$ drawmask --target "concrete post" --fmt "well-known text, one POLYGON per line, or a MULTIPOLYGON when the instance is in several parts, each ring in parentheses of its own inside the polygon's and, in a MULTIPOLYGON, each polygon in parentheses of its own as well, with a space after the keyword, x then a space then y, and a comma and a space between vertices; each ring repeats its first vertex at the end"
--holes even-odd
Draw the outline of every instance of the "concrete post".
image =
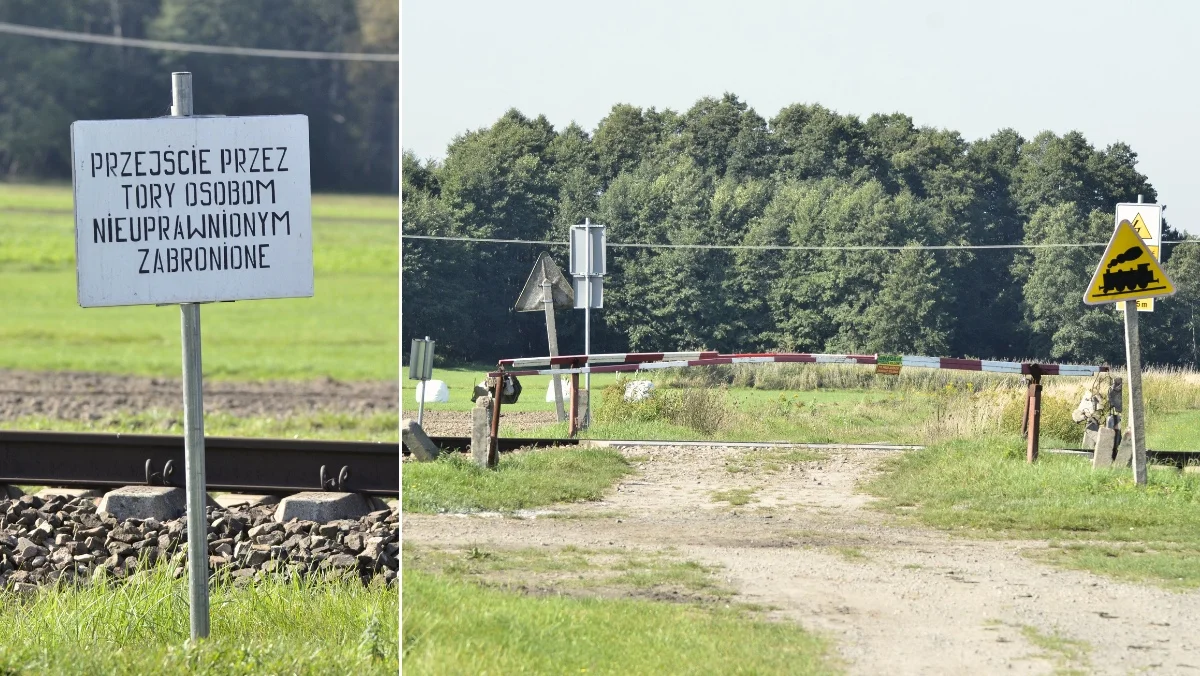
POLYGON ((477 464, 484 467, 489 466, 489 460, 491 449, 491 432, 490 428, 492 417, 493 405, 489 394, 478 397, 472 410, 471 435, 471 448, 473 461, 477 464))

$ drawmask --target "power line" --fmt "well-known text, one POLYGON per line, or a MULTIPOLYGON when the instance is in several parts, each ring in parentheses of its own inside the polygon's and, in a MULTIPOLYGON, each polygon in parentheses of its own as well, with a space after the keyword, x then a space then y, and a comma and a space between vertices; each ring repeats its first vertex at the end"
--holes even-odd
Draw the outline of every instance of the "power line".
POLYGON ((253 48, 195 44, 101 35, 22 25, 0 22, 0 33, 67 41, 170 51, 277 58, 385 62, 399 62, 399 54, 328 52, 253 48))
MULTIPOLYGON (((967 250, 1077 248, 1105 247, 1108 243, 1054 243, 1032 244, 964 245, 844 245, 840 246, 780 245, 727 245, 626 243, 608 242, 605 246, 616 248, 755 250, 815 251, 892 251, 915 250, 967 250)), ((418 235, 403 234, 402 239, 533 245, 556 246, 569 246, 567 242, 553 241, 418 235)), ((1176 240, 1161 242, 1167 244, 1200 243, 1200 240, 1176 240)))

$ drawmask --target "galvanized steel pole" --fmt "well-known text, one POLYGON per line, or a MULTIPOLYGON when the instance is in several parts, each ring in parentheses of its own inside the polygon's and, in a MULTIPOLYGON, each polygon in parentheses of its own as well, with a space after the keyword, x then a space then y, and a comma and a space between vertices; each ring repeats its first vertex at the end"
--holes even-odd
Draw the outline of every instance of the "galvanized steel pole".
MULTIPOLYGON (((585 356, 590 358, 590 306, 592 298, 592 288, 591 284, 592 264, 591 237, 592 226, 589 218, 585 218, 585 262, 584 267, 585 281, 585 356)), ((590 410, 590 371, 585 373, 584 388, 588 393, 588 406, 590 410)), ((590 415, 586 420, 590 420, 590 415)))
MULTIPOLYGON (((200 307, 199 303, 181 303, 181 316, 185 442, 185 460, 188 550, 188 579, 190 610, 190 636, 194 639, 209 637, 208 551, 206 506, 206 485, 203 410, 200 307)), ((172 77, 172 98, 171 117, 190 117, 193 112, 192 76, 190 72, 173 72, 172 77)))

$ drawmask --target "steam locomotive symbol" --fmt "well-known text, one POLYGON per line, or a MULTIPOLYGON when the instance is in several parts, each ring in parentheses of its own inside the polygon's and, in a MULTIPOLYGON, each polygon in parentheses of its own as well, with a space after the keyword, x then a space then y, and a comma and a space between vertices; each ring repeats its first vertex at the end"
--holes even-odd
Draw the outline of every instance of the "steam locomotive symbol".
POLYGON ((1134 261, 1143 256, 1144 250, 1138 246, 1134 246, 1109 261, 1103 274, 1103 284, 1099 290, 1103 294, 1119 293, 1139 289, 1145 289, 1153 283, 1160 282, 1149 268, 1150 263, 1140 263, 1135 269, 1111 271, 1115 266, 1134 261))

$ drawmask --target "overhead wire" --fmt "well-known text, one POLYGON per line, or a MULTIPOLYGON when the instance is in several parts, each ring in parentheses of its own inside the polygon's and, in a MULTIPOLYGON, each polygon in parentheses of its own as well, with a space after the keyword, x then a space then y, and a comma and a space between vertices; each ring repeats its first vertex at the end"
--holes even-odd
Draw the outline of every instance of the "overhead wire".
POLYGON ((332 52, 256 48, 199 44, 102 35, 0 22, 0 33, 66 41, 168 51, 276 58, 376 62, 399 62, 399 54, 332 52))
MULTIPOLYGON (((801 251, 892 251, 915 250, 971 250, 1081 248, 1106 247, 1108 242, 1092 243, 995 244, 933 245, 918 244, 912 245, 725 245, 703 244, 672 244, 607 242, 605 246, 615 248, 681 249, 762 250, 801 251)), ((555 246, 568 246, 569 242, 557 241, 422 235, 402 234, 402 239, 532 245, 555 246)), ((1166 240, 1162 244, 1200 243, 1200 240, 1166 240)))

